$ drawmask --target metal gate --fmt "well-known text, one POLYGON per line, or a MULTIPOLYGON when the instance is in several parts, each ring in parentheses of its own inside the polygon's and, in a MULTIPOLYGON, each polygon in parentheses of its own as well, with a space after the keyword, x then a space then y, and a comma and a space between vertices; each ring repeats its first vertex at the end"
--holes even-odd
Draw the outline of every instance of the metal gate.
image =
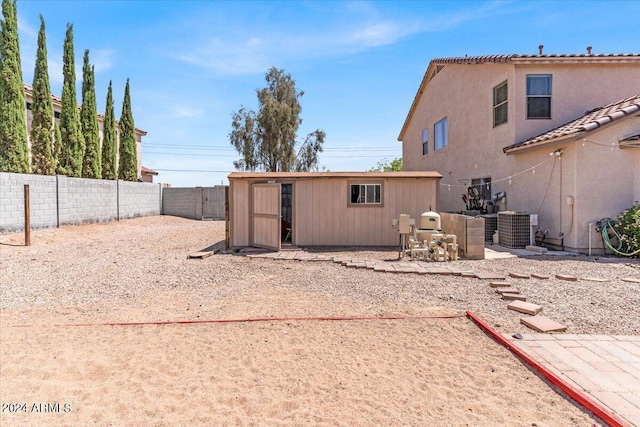
POLYGON ((251 184, 251 246, 260 247, 269 249, 279 251, 281 247, 281 185, 277 183, 271 183, 267 184, 251 184))
POLYGON ((212 220, 225 219, 225 186, 217 186, 213 187, 206 187, 202 188, 202 220, 212 220))

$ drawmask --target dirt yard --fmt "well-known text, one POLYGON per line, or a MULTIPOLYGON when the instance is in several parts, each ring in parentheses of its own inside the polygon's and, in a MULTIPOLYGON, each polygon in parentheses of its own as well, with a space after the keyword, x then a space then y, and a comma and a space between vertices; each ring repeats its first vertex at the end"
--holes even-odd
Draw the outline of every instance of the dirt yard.
MULTIPOLYGON (((105 224, 32 231, 32 247, 22 247, 22 234, 0 235, 0 375, 1 425, 364 425, 454 425, 581 426, 599 423, 556 392, 464 317, 437 318, 472 310, 503 333, 524 332, 517 313, 510 312, 483 280, 462 277, 380 273, 346 268, 333 263, 266 260, 219 254, 202 260, 189 260, 186 256, 223 240, 224 224, 158 216, 105 224), (386 315, 433 316, 400 320, 282 321, 221 323, 147 324, 151 322, 332 316, 382 316, 386 315), (139 325, 107 325, 103 324, 143 322, 139 325)), ((640 296, 638 285, 620 279, 640 276, 639 262, 581 257, 569 258, 532 258, 457 262, 458 267, 475 271, 559 273, 611 279, 606 282, 513 279, 515 286, 543 307, 546 315, 567 325, 570 333, 640 335, 640 296)), ((356 258, 396 259, 395 249, 356 251, 356 258)), ((353 251, 331 249, 338 255, 353 251)))

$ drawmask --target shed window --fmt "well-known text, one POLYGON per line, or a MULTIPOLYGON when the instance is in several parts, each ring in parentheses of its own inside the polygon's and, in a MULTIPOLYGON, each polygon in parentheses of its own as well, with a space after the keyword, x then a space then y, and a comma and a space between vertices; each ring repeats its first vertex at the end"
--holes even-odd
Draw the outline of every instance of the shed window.
POLYGON ((356 204, 377 205, 381 204, 381 184, 350 184, 350 204, 356 204))

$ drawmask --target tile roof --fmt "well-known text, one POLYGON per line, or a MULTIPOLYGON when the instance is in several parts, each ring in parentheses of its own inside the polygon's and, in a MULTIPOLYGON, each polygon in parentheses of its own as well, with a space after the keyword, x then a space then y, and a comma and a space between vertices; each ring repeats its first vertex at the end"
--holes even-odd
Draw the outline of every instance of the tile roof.
POLYGON ((144 166, 141 166, 141 173, 144 174, 158 175, 158 172, 144 166))
POLYGON ((518 63, 541 62, 555 62, 559 63, 574 62, 584 63, 585 62, 635 62, 640 61, 640 54, 550 54, 534 55, 502 54, 500 55, 493 55, 473 56, 457 57, 435 58, 431 62, 437 64, 472 64, 495 63, 518 63))
MULTIPOLYGON (((27 84, 23 84, 25 95, 33 98, 33 87, 27 84)), ((51 99, 54 105, 61 107, 62 103, 62 98, 55 95, 51 94, 51 99)), ((135 131, 144 136, 147 135, 147 131, 145 131, 136 127, 135 131)), ((104 122, 104 114, 101 113, 97 113, 98 119, 104 122)), ((78 105, 78 109, 80 109, 82 105, 78 105)), ((116 125, 118 125, 118 120, 116 120, 116 125)))
POLYGON ((518 149, 543 144, 561 138, 576 136, 583 133, 592 131, 627 116, 640 113, 640 94, 624 99, 605 106, 588 111, 581 117, 539 135, 511 145, 502 149, 506 153, 518 149))

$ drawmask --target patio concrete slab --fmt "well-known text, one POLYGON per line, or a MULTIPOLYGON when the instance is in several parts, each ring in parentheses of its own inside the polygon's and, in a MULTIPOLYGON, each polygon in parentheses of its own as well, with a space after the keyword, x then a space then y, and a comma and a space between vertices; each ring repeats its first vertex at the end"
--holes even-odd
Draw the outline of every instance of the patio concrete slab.
POLYGON ((510 334, 503 334, 506 338, 537 361, 544 365, 569 384, 581 390, 595 401, 609 409, 632 426, 640 427, 640 337, 629 336, 559 334, 534 334, 526 333, 521 340, 513 339, 510 334))

